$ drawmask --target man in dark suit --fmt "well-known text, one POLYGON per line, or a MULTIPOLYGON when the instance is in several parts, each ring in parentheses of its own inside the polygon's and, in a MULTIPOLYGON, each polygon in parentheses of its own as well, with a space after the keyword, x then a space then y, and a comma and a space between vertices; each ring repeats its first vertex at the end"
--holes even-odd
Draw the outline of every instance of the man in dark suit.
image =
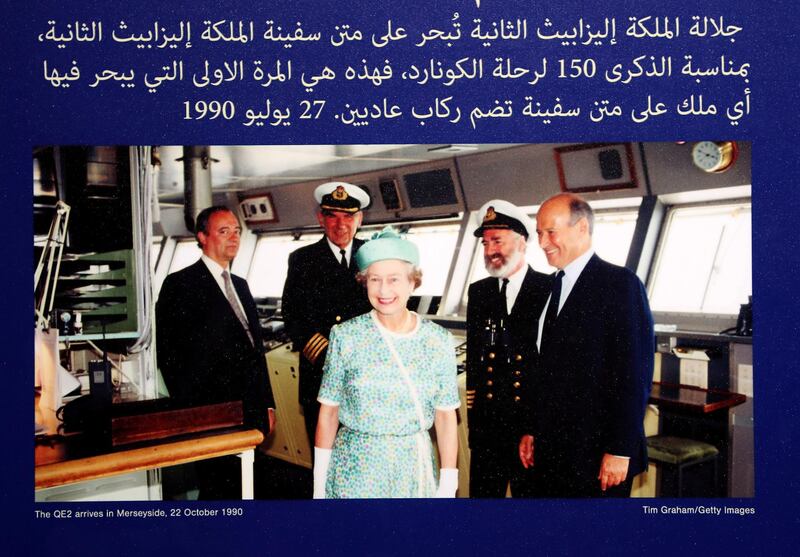
POLYGON ((540 317, 539 328, 540 366, 533 385, 527 433, 520 442, 520 458, 525 466, 533 466, 538 495, 548 497, 629 497, 633 477, 647 468, 647 451, 643 422, 653 375, 654 343, 653 323, 645 289, 633 271, 606 262, 595 255, 590 244, 594 218, 591 208, 582 198, 572 194, 560 194, 547 200, 537 214, 537 235, 549 263, 557 269, 550 297, 540 317))
MULTIPOLYGON (((168 275, 162 286, 156 306, 157 348, 158 364, 171 397, 188 407, 237 400, 242 400, 245 425, 259 429, 266 435, 275 427, 274 401, 267 373, 256 306, 245 280, 229 273, 229 265, 238 252, 241 228, 237 218, 227 207, 215 206, 203 210, 196 219, 196 237, 203 251, 201 259, 183 270, 168 275)), ((196 470, 201 499, 222 499, 239 498, 241 494, 239 464, 235 456, 196 462, 196 470)))
POLYGON ((354 237, 363 219, 362 209, 369 204, 369 196, 355 185, 342 182, 328 182, 317 187, 314 194, 319 207, 317 219, 325 234, 320 241, 297 250, 289 255, 288 270, 282 298, 282 310, 286 327, 295 349, 300 352, 299 401, 302 407, 310 446, 313 447, 320 406, 317 400, 328 343, 328 336, 333 325, 367 312, 371 309, 365 289, 354 280, 357 269, 354 255, 364 242, 354 237))
POLYGON ((473 233, 482 239, 485 266, 490 276, 469 286, 467 312, 467 401, 470 450, 470 497, 504 497, 510 482, 512 496, 529 497, 533 495, 530 473, 523 468, 517 455, 520 435, 520 411, 524 407, 529 384, 536 372, 536 323, 550 289, 550 277, 532 270, 525 260, 527 240, 533 230, 532 222, 522 210, 504 200, 492 200, 484 205, 479 212, 481 226, 473 233))

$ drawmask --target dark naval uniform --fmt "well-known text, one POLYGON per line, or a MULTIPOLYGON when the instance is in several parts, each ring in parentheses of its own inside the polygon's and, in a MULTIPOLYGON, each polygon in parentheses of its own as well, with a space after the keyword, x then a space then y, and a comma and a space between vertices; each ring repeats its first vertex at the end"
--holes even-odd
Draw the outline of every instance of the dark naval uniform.
POLYGON ((469 286, 467 314, 467 397, 470 455, 470 497, 504 497, 509 481, 513 496, 529 497, 533 495, 532 472, 523 469, 518 456, 518 446, 521 434, 521 422, 532 377, 536 370, 537 352, 537 322, 550 290, 551 278, 528 267, 510 315, 505 315, 505 299, 501 297, 498 278, 489 277, 469 286))
POLYGON ((355 277, 357 269, 354 256, 363 241, 354 238, 349 268, 345 269, 335 257, 324 235, 320 241, 295 251, 289 255, 288 272, 282 299, 282 309, 287 330, 296 351, 300 352, 299 400, 304 409, 305 420, 310 442, 313 447, 319 408, 317 397, 320 386, 330 330, 333 325, 367 312, 371 309, 364 287, 356 282, 355 277))

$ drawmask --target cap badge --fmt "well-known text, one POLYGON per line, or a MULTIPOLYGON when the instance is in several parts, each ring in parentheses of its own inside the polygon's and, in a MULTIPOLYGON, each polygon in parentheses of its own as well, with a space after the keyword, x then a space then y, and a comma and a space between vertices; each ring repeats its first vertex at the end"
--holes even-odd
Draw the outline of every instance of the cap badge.
POLYGON ((486 214, 484 218, 484 222, 495 220, 497 216, 493 206, 490 206, 487 210, 486 214))
POLYGON ((348 198, 347 192, 343 186, 337 186, 335 190, 331 194, 332 198, 338 201, 342 201, 348 198))

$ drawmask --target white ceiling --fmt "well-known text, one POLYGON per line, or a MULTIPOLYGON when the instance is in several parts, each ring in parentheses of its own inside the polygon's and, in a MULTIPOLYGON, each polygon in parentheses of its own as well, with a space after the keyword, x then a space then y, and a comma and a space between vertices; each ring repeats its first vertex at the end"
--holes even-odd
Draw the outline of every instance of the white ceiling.
MULTIPOLYGON (((214 192, 237 191, 269 187, 290 183, 312 180, 326 180, 335 177, 390 168, 404 165, 505 148, 513 144, 429 145, 382 144, 378 145, 315 145, 251 146, 210 146, 210 155, 212 159, 212 187, 214 192)), ((183 162, 176 160, 183 156, 183 146, 160 146, 161 164, 158 191, 160 200, 166 202, 180 201, 183 193, 183 162)))

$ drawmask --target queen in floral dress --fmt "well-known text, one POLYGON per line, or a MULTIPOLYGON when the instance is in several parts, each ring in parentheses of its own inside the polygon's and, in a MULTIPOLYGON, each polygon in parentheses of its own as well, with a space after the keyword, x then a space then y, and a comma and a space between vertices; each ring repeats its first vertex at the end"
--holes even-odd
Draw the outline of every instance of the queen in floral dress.
POLYGON ((318 401, 321 407, 315 442, 314 498, 373 498, 454 497, 457 486, 457 423, 455 410, 460 404, 456 380, 456 363, 451 336, 446 330, 408 310, 406 304, 412 292, 420 284, 419 255, 416 246, 388 227, 359 249, 355 256, 360 270, 359 280, 365 284, 373 310, 332 328, 318 401), (436 475, 436 461, 429 431, 433 425, 436 431, 440 468, 436 475))

